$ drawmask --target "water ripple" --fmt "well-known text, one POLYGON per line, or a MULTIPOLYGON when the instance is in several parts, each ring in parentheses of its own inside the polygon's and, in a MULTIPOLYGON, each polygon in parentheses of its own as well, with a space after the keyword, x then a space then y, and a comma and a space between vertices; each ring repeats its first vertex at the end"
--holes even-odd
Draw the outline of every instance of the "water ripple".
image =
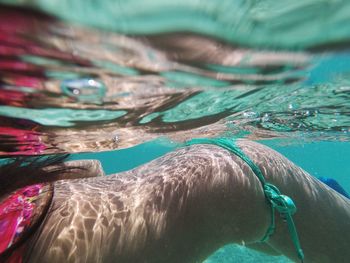
POLYGON ((187 33, 171 33, 154 36, 133 37, 64 23, 49 17, 26 11, 7 8, 2 8, 0 15, 0 155, 35 154, 67 152, 96 151, 128 147, 163 136, 179 142, 192 137, 217 136, 223 134, 240 134, 256 139, 263 138, 300 136, 313 138, 349 140, 350 124, 350 87, 349 54, 346 50, 328 52, 282 51, 251 49, 223 43, 213 38, 187 33))

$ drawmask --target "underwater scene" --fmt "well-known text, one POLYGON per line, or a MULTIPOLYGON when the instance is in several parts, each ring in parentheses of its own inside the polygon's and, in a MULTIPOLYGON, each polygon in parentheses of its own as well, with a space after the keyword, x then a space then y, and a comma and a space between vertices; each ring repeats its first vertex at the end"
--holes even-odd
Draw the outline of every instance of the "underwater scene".
MULTIPOLYGON (((287 1, 255 0, 180 0, 176 1, 162 0, 0 0, 0 165, 0 177, 6 178, 0 188, 0 254, 1 262, 163 262, 203 262, 207 263, 250 262, 350 262, 350 251, 345 251, 350 239, 350 2, 327 0, 287 1), (220 222, 226 222, 225 213, 211 213, 206 221, 190 211, 190 218, 183 221, 205 221, 196 234, 209 229, 211 234, 201 243, 195 234, 186 236, 179 230, 160 238, 163 229, 162 218, 142 221, 135 215, 135 225, 127 227, 123 217, 120 230, 109 230, 102 211, 108 200, 114 201, 118 210, 141 203, 145 184, 157 190, 156 179, 138 180, 138 173, 163 175, 162 188, 167 173, 200 173, 209 156, 214 164, 209 173, 224 173, 240 166, 243 174, 247 174, 243 161, 248 165, 262 184, 267 202, 252 204, 254 223, 244 217, 241 229, 257 229, 261 238, 269 227, 271 206, 271 226, 276 217, 275 234, 270 233, 271 243, 251 244, 243 237, 239 239, 220 238, 231 231, 231 227, 215 231, 220 222), (281 193, 273 187, 273 193, 283 200, 283 209, 270 200, 265 188, 265 181, 258 174, 270 174, 283 168, 282 174, 303 174, 297 181, 301 186, 301 178, 306 178, 305 196, 320 204, 320 208, 303 200, 304 192, 286 178, 279 181, 272 176, 271 181, 280 187, 281 193), (98 160, 100 164, 94 163, 82 168, 72 167, 77 174, 93 166, 93 175, 59 177, 60 168, 64 159, 79 165, 86 160, 98 160), (259 233, 259 204, 266 205, 266 222, 259 233), (116 201, 110 186, 116 173, 120 195, 116 201), (152 228, 163 245, 147 245, 152 228), (53 182, 43 177, 45 172, 52 174, 52 180, 72 179, 76 184, 53 182), (220 145, 222 149, 192 145, 193 138, 205 144, 220 145), (296 211, 288 211, 291 198, 282 193, 285 188, 296 204, 296 211), (227 149, 242 159, 232 162, 224 154, 227 149), (279 236, 273 237, 278 231, 285 233, 288 241, 281 249, 277 244, 285 244, 279 236), (183 166, 192 162, 191 155, 200 158, 192 170, 183 166), (102 174, 111 176, 89 185, 90 179, 102 174), (65 221, 80 217, 80 224, 63 226, 65 221), (239 146, 209 139, 230 138, 239 146), (101 220, 101 230, 95 225, 88 235, 89 223, 101 220), (91 201, 78 205, 84 194, 91 196, 91 201), (111 253, 113 240, 117 243, 119 254, 111 253), (64 232, 74 231, 74 241, 65 237, 64 232), (52 209, 62 216, 44 216, 52 209), (302 217, 303 209, 310 210, 310 218, 302 217), (306 230, 315 226, 316 230, 302 233, 304 223, 306 230), (27 247, 26 240, 35 240, 35 245, 27 247), (93 209, 97 196, 101 197, 101 202, 93 209), (290 160, 278 159, 276 151, 290 160), (134 244, 130 240, 145 232, 134 244), (212 246, 207 244, 216 238, 221 239, 212 246), (126 239, 113 239, 117 232, 126 239), (60 208, 58 202, 67 204, 67 209, 60 208), (215 227, 206 222, 217 220, 215 227), (141 243, 147 248, 138 250, 141 243), (138 190, 131 190, 137 182, 138 190), (133 196, 131 202, 125 196, 133 196)), ((215 206, 229 210, 218 194, 215 206)), ((214 201, 206 187, 209 196, 197 199, 210 203, 214 201)), ((166 214, 177 205, 170 203, 160 215, 166 214)), ((143 215, 158 203, 149 201, 143 215)), ((250 213, 238 204, 241 217, 250 213)), ((226 185, 230 185, 230 179, 223 179, 226 185)), ((244 187, 255 182, 243 183, 244 187)), ((176 219, 176 211, 170 215, 176 219)))

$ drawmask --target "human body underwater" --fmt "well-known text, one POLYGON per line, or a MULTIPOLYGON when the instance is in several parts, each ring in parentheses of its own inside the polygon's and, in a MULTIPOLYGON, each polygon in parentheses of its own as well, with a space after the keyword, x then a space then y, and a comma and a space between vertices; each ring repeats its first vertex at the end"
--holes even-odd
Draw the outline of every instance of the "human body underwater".
MULTIPOLYGON (((42 202, 37 224, 31 227, 30 233, 2 252, 2 258, 9 260, 19 251, 24 262, 199 262, 223 245, 231 243, 242 244, 275 255, 282 254, 297 262, 348 262, 350 257, 347 248, 350 238, 350 200, 319 181, 278 153, 258 143, 241 139, 234 142, 241 154, 234 153, 219 143, 209 143, 203 139, 197 142, 189 144, 148 163, 126 172, 105 176, 98 163, 94 162, 66 163, 61 160, 41 164, 34 161, 36 170, 30 169, 34 162, 30 162, 25 166, 21 165, 21 173, 26 171, 27 180, 24 184, 44 184, 46 190, 37 195, 37 200, 42 202), (291 234, 286 216, 278 213, 271 214, 271 202, 267 201, 262 183, 246 160, 248 159, 256 165, 267 182, 293 201, 296 208, 292 213, 299 244, 299 252, 291 234), (261 242, 271 224, 274 217, 274 229, 264 243, 261 242)), ((17 167, 15 161, 2 167, 2 175, 5 171, 9 177, 17 171, 7 167, 17 167)), ((7 181, 7 187, 2 189, 2 201, 12 195, 6 189, 13 189, 24 185, 11 186, 7 181)), ((17 173, 16 180, 25 176, 17 173)), ((226 139, 229 143, 233 139, 226 139)))
POLYGON ((246 246, 271 255, 283 255, 296 262, 314 263, 350 263, 350 202, 348 193, 332 178, 315 178, 274 150, 250 140, 226 138, 192 140, 166 155, 128 171, 106 175, 97 160, 70 161, 66 155, 47 155, 53 154, 118 149, 129 147, 165 135, 171 135, 181 142, 197 136, 217 137, 226 130, 201 127, 217 122, 226 127, 222 119, 238 113, 244 117, 240 121, 260 122, 260 135, 251 133, 249 139, 270 138, 269 125, 277 123, 275 131, 307 131, 313 123, 303 126, 306 117, 327 116, 315 125, 320 132, 347 127, 347 88, 342 84, 326 91, 314 86, 290 89, 295 96, 288 102, 286 90, 278 98, 270 95, 282 90, 276 83, 307 83, 304 71, 311 69, 313 50, 343 45, 350 37, 348 28, 339 26, 347 23, 350 5, 345 1, 292 1, 271 10, 272 1, 176 1, 90 1, 0 0, 2 4, 23 5, 74 22, 132 36, 112 36, 91 30, 78 29, 49 18, 40 18, 35 11, 27 18, 19 11, 2 19, 1 58, 5 58, 1 66, 1 112, 3 148, 0 152, 2 156, 22 155, 4 162, 0 167, 0 262, 13 263, 31 262, 124 263, 188 263, 201 262, 220 247, 232 243, 246 246), (190 98, 204 98, 219 92, 220 88, 228 90, 222 96, 232 98, 233 102, 222 100, 215 96, 201 104, 208 108, 194 107, 190 98), (183 94, 169 85, 171 77, 181 79, 188 77, 183 94), (338 94, 346 98, 340 102, 325 102, 321 111, 309 107, 338 94), (258 111, 268 114, 255 117, 254 106, 267 101, 269 108, 258 111), (268 86, 273 90, 255 100, 243 95, 260 94, 268 86), (96 58, 101 58, 100 62, 114 61, 112 69, 100 67, 96 58), (345 116, 342 123, 326 121, 335 114, 345 116), (271 121, 262 122, 276 112, 276 102, 283 106, 271 121), (248 48, 275 48, 281 53, 248 48), (209 94, 201 90, 203 83, 210 86, 209 94), (214 100, 222 112, 210 109, 214 100), (174 113, 170 110, 180 105, 187 106, 174 113), (246 76, 239 68, 248 63, 246 76), (284 70, 294 77, 284 79, 284 70), (303 101, 300 112, 296 101, 303 101), (98 92, 86 89, 87 83, 98 92), (306 101, 304 94, 309 94, 310 100, 306 101), (191 112, 197 110, 197 120, 191 112), (291 114, 280 118, 286 111, 291 114), (187 35, 181 31, 196 33, 187 35))

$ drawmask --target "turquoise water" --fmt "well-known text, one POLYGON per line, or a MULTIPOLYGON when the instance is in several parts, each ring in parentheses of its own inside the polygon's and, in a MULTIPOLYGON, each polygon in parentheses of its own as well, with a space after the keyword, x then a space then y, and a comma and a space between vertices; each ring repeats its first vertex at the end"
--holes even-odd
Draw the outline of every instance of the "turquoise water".
POLYGON ((349 39, 350 33, 346 25, 349 21, 350 2, 345 1, 310 0, 300 1, 287 0, 279 2, 272 0, 231 0, 215 1, 179 0, 175 2, 168 0, 112 0, 97 1, 91 0, 36 0, 32 1, 14 0, 2 0, 1 2, 13 4, 30 5, 65 19, 87 25, 130 34, 152 34, 166 32, 190 31, 205 34, 237 44, 258 47, 301 48, 317 46, 328 44, 335 44, 349 39))
POLYGON ((271 147, 281 153, 315 177, 330 177, 336 179, 349 193, 350 189, 350 166, 348 164, 350 160, 349 149, 350 151, 350 142, 336 142, 324 141, 304 143, 303 142, 292 145, 283 146, 283 140, 277 140, 275 141, 263 141, 264 144, 271 147))
POLYGON ((163 140, 149 142, 133 147, 126 149, 115 151, 110 151, 94 153, 82 153, 70 155, 72 160, 93 159, 98 159, 101 163, 103 167, 106 174, 110 174, 115 173, 126 171, 155 159, 177 148, 176 144, 163 140))
MULTIPOLYGON (((350 31, 347 26, 350 21, 350 5, 348 1, 309 0, 305 1, 239 1, 163 1, 159 0, 100 1, 62 0, 2 1, 0 3, 31 7, 33 11, 0 6, 0 157, 71 153, 71 159, 99 159, 108 174, 129 170, 173 150, 186 140, 196 137, 216 137, 223 136, 242 137, 258 141, 278 151, 316 177, 329 177, 336 180, 350 193, 350 54, 350 31)), ((286 258, 267 256, 242 247, 228 245, 207 259, 205 263, 232 262, 288 262, 286 258)))

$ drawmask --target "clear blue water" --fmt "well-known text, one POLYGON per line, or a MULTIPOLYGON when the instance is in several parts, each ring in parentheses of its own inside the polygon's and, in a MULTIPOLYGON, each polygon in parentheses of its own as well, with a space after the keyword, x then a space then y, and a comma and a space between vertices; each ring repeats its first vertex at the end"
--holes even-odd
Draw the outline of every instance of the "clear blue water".
POLYGON ((301 143, 294 145, 283 146, 283 141, 276 141, 264 141, 263 143, 271 147, 281 153, 315 177, 330 177, 336 179, 349 193, 350 187, 350 166, 348 164, 350 160, 349 149, 350 151, 350 142, 337 142, 323 141, 317 142, 301 143))

